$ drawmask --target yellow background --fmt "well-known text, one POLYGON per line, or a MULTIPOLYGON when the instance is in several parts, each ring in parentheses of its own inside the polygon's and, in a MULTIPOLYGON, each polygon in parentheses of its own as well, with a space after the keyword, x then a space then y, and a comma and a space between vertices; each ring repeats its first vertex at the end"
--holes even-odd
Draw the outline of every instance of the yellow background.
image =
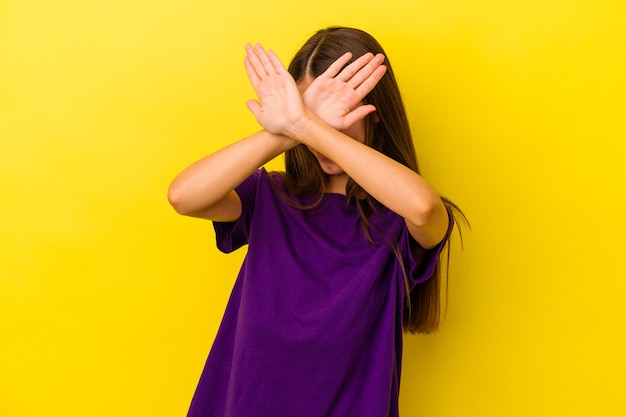
POLYGON ((386 48, 404 92, 425 177, 463 208, 474 226, 461 252, 458 239, 453 243, 448 318, 438 335, 406 338, 401 404, 403 416, 626 416, 626 318, 625 191, 626 3, 619 0, 540 0, 294 1, 2 0, 0 10, 0 417, 184 416, 243 255, 225 256, 215 250, 210 223, 177 216, 165 200, 169 180, 188 163, 258 129, 244 102, 253 96, 243 69, 243 44, 260 40, 287 61, 315 29, 335 24, 360 27, 372 33, 386 48))

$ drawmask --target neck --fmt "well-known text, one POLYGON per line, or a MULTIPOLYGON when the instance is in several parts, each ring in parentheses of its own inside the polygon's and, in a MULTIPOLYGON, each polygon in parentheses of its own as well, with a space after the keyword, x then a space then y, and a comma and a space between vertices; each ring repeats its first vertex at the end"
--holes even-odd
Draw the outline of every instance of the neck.
POLYGON ((344 173, 343 174, 333 175, 329 175, 328 181, 324 191, 327 193, 332 193, 346 195, 346 188, 348 180, 348 176, 344 173))

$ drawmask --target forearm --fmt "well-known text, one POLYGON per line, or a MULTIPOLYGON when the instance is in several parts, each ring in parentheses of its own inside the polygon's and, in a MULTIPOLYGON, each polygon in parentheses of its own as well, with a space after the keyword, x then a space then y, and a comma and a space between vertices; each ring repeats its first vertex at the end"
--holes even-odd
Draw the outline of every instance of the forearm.
POLYGON ((432 216, 445 210, 438 193, 430 184, 414 171, 377 151, 330 127, 311 112, 307 112, 306 116, 298 127, 298 131, 290 133, 293 137, 309 146, 325 156, 341 167, 345 173, 362 187, 371 195, 387 207, 403 217, 409 222, 419 227, 427 225, 431 220, 432 216))
MULTIPOLYGON (((306 88, 306 106, 293 79, 273 52, 266 52, 259 44, 254 47, 248 44, 245 64, 247 73, 259 100, 249 100, 248 106, 259 123, 270 131, 283 134, 316 150, 330 160, 380 202, 405 219, 411 236, 425 248, 432 247, 441 241, 447 229, 448 223, 447 212, 439 195, 421 176, 399 163, 345 135, 331 126, 341 129, 348 128, 374 110, 374 106, 358 105, 384 75, 386 68, 382 63, 384 56, 367 54, 342 69, 351 55, 346 54, 331 65, 326 72, 311 82, 309 86, 299 84, 302 89, 306 88), (323 120, 315 114, 324 115, 323 120)), ((333 176, 335 187, 346 177, 333 176)))
POLYGON ((179 174, 171 183, 168 193, 168 199, 178 213, 191 215, 204 210, 217 203, 242 182, 257 169, 263 165, 295 145, 293 141, 283 136, 273 134, 263 130, 217 151, 194 163, 179 174))

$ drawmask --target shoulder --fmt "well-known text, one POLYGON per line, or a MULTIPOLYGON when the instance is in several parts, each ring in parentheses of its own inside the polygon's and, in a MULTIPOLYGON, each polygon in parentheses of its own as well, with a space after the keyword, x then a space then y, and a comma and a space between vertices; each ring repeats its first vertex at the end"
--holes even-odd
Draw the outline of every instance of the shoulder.
POLYGON ((264 166, 255 171, 235 189, 245 205, 253 206, 260 203, 264 205, 279 205, 287 201, 291 201, 294 197, 288 190, 283 172, 273 171, 268 171, 264 166))
POLYGON ((269 171, 264 167, 262 167, 253 174, 256 178, 257 184, 257 188, 265 193, 269 193, 282 196, 286 196, 289 194, 287 188, 284 173, 277 171, 269 171))
POLYGON ((285 174, 283 172, 275 171, 266 171, 265 168, 261 168, 261 170, 263 174, 267 179, 270 182, 274 185, 278 187, 282 190, 285 190, 286 188, 285 174))
POLYGON ((255 171, 236 188, 237 193, 243 192, 246 190, 257 190, 265 186, 272 185, 280 188, 284 188, 284 181, 280 172, 271 171, 267 171, 265 167, 261 167, 255 171))

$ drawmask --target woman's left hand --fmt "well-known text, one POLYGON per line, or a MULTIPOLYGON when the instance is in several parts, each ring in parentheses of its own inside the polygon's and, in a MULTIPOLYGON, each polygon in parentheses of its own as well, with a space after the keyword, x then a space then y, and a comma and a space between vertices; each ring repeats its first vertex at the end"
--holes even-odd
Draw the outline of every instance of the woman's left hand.
POLYGON ((297 130, 296 126, 304 119, 305 109, 301 95, 293 78, 276 55, 270 50, 266 52, 260 44, 253 46, 247 43, 246 48, 247 55, 244 60, 246 71, 249 79, 257 94, 258 100, 251 100, 247 102, 248 107, 254 115, 260 125, 268 131, 272 133, 290 136, 290 132, 297 130))
POLYGON ((363 99, 377 84, 386 72, 386 67, 383 63, 385 57, 381 54, 366 53, 346 66, 352 56, 348 51, 328 67, 326 71, 313 80, 303 95, 304 104, 330 126, 338 130, 344 130, 376 110, 372 104, 362 104, 363 99))

